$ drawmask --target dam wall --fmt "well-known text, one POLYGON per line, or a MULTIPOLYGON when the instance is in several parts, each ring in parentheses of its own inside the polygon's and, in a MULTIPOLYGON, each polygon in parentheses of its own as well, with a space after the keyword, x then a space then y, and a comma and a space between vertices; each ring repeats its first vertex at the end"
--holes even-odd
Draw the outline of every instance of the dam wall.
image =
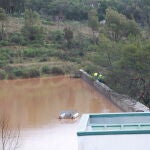
POLYGON ((88 74, 88 73, 81 69, 80 68, 78 75, 79 76, 85 81, 92 86, 98 91, 104 95, 116 105, 124 111, 127 112, 148 112, 149 110, 150 109, 141 103, 130 97, 126 95, 120 94, 116 92, 111 89, 106 85, 102 83, 97 80, 95 81, 92 77, 92 76, 88 74))

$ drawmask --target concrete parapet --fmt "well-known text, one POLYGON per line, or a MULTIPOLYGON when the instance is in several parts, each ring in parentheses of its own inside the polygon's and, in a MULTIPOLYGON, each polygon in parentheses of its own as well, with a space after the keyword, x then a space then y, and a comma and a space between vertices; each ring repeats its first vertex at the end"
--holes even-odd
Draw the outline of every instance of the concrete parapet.
POLYGON ((124 95, 117 93, 111 89, 106 85, 98 81, 95 81, 92 77, 92 76, 88 74, 88 73, 81 69, 80 69, 79 73, 81 78, 89 84, 95 87, 97 91, 98 91, 104 95, 116 105, 123 110, 127 112, 148 112, 149 110, 150 109, 141 103, 130 97, 126 95, 124 95))

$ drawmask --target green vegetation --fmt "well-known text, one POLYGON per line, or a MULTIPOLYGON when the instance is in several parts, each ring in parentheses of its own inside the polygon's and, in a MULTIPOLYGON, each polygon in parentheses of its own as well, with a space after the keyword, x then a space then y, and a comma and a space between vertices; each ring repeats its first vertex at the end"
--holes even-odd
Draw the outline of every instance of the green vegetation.
POLYGON ((117 41, 124 37, 128 37, 129 35, 136 36, 140 34, 140 30, 139 30, 138 26, 134 20, 131 20, 127 19, 125 15, 120 14, 116 11, 110 8, 109 7, 106 11, 106 18, 107 28, 107 32, 109 32, 112 34, 109 34, 111 39, 117 41))
POLYGON ((0 40, 3 40, 5 36, 5 30, 4 32, 5 24, 6 20, 7 22, 7 16, 4 9, 2 8, 0 8, 0 19, 1 27, 0 32, 1 30, 0 35, 0 40))
POLYGON ((1 8, 0 9, 0 79, 7 79, 24 78, 37 77, 45 75, 57 75, 61 74, 72 73, 81 67, 90 73, 99 72, 105 76, 105 83, 118 92, 130 95, 150 107, 150 66, 150 1, 148 0, 76 0, 12 0, 11 2, 2 0, 0 3, 1 8))
POLYGON ((26 41, 27 39, 28 43, 33 42, 38 42, 42 43, 43 41, 43 33, 44 35, 43 29, 40 25, 40 21, 38 13, 35 12, 30 9, 29 10, 25 10, 24 16, 25 20, 24 27, 22 29, 22 33, 26 41))
POLYGON ((91 9, 93 10, 89 11, 88 18, 88 22, 89 26, 92 30, 93 34, 93 41, 95 41, 95 37, 96 39, 95 33, 98 33, 99 27, 99 23, 98 19, 97 12, 95 9, 91 9))

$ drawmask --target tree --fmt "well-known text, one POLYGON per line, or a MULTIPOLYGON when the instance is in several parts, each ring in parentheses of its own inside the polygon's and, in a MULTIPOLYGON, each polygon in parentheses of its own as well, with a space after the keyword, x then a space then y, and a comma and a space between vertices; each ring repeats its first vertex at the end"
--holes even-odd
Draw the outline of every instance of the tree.
POLYGON ((120 0, 123 2, 118 3, 118 4, 117 8, 120 13, 122 13, 127 16, 127 18, 133 19, 139 24, 142 26, 150 26, 150 1, 148 0, 126 0, 128 1, 120 0))
POLYGON ((140 46, 136 43, 131 42, 133 43, 131 44, 122 45, 122 49, 120 52, 120 58, 113 63, 113 66, 111 71, 108 77, 110 81, 108 82, 112 84, 114 89, 121 93, 123 93, 129 95, 135 99, 139 100, 140 101, 149 107, 150 107, 150 91, 149 93, 150 82, 149 78, 150 74, 149 67, 150 63, 149 59, 150 55, 149 47, 150 45, 144 45, 140 46))
POLYGON ((22 27, 22 32, 25 38, 29 41, 36 41, 41 42, 43 41, 44 31, 42 27, 40 25, 40 21, 38 13, 35 12, 30 9, 28 10, 26 10, 25 13, 25 24, 23 28, 22 27))
POLYGON ((128 20, 128 22, 126 24, 126 36, 127 36, 131 35, 135 37, 139 35, 140 35, 140 30, 137 24, 134 20, 128 20))
POLYGON ((25 2, 27 0, 0 0, 0 6, 4 9, 5 9, 6 12, 10 14, 13 14, 15 12, 19 13, 24 12, 25 2))
POLYGON ((139 30, 138 26, 134 20, 131 20, 127 19, 125 15, 121 14, 114 10, 110 8, 109 7, 106 11, 106 23, 108 31, 108 32, 110 36, 113 40, 117 41, 122 38, 125 37, 129 36, 131 33, 131 35, 136 36, 139 34, 140 34, 140 30, 139 30))
POLYGON ((133 19, 134 20, 139 24, 142 26, 145 26, 150 27, 150 1, 148 0, 100 0, 99 5, 98 12, 100 20, 103 20, 105 18, 106 10, 106 9, 110 7, 115 10, 124 15, 129 19, 133 19))
POLYGON ((112 48, 113 46, 111 40, 110 42, 110 38, 109 40, 105 35, 101 35, 100 40, 100 44, 99 44, 101 49, 103 50, 103 54, 105 54, 107 62, 108 62, 109 66, 112 66, 111 53, 112 55, 112 48))
POLYGON ((36 12, 31 10, 31 9, 27 9, 26 8, 24 17, 25 19, 25 26, 30 27, 36 25, 38 25, 40 21, 39 14, 36 12))
POLYGON ((88 15, 87 15, 88 10, 86 6, 81 3, 80 1, 76 0, 52 0, 51 2, 50 0, 48 7, 46 11, 48 15, 52 15, 55 19, 56 16, 60 18, 61 20, 65 18, 71 20, 86 20, 88 15))
POLYGON ((0 19, 1 27, 0 36, 0 40, 3 40, 5 35, 5 23, 7 20, 7 16, 4 9, 2 8, 0 8, 0 19))
POLYGON ((67 27, 64 29, 64 36, 67 41, 67 47, 70 48, 71 46, 72 41, 73 37, 73 30, 72 32, 71 28, 67 27))
POLYGON ((89 27, 91 27, 93 35, 93 40, 96 41, 95 38, 96 40, 96 33, 98 33, 99 29, 99 23, 97 13, 95 9, 93 9, 89 12, 88 17, 88 21, 89 27))
POLYGON ((38 26, 25 26, 22 30, 22 32, 26 40, 28 40, 30 42, 34 41, 35 42, 42 43, 43 41, 44 33, 43 35, 44 32, 42 27, 38 26))
POLYGON ((148 0, 141 0, 141 3, 143 4, 140 5, 143 12, 143 16, 142 14, 143 18, 143 24, 146 24, 150 29, 150 12, 149 14, 150 10, 150 1, 148 0))

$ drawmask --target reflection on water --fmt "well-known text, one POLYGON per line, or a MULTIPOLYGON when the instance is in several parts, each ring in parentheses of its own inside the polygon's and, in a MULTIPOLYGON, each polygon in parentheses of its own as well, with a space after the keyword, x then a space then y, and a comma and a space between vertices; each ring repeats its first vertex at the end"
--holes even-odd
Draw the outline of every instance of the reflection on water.
POLYGON ((0 81, 0 113, 5 112, 7 115, 11 124, 14 125, 20 125, 22 133, 21 143, 20 150, 30 150, 34 149, 39 150, 47 150, 51 149, 53 150, 57 149, 68 150, 77 150, 76 132, 76 128, 79 121, 74 122, 70 122, 60 121, 57 119, 60 111, 65 110, 75 110, 82 114, 83 113, 111 112, 121 111, 108 100, 97 92, 90 86, 80 79, 72 79, 68 77, 60 76, 58 77, 45 78, 37 79, 13 80, 7 81, 0 81))

